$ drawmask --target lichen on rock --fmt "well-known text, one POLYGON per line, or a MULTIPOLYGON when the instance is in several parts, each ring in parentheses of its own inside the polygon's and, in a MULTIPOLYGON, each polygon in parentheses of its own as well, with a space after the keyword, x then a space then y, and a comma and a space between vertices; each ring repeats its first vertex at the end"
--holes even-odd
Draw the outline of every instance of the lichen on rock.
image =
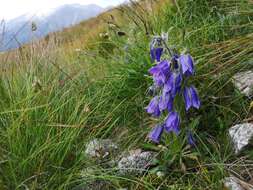
POLYGON ((244 71, 246 72, 241 72, 236 74, 233 78, 233 81, 236 88, 243 94, 250 98, 251 97, 253 96, 253 71, 244 71))
POLYGON ((145 152, 139 151, 132 151, 127 155, 121 158, 119 161, 117 165, 119 172, 119 174, 124 175, 139 175, 144 173, 148 169, 152 162, 155 156, 155 153, 150 151, 143 151, 145 152))
POLYGON ((251 123, 245 123, 243 124, 239 124, 234 126, 229 129, 229 134, 233 142, 234 148, 236 153, 238 153, 245 147, 249 145, 251 140, 253 137, 253 124, 251 123))
POLYGON ((118 145, 111 140, 109 139, 93 139, 88 143, 86 147, 85 154, 89 157, 95 159, 99 161, 99 160, 103 160, 115 154, 116 154, 117 150, 119 149, 118 145))

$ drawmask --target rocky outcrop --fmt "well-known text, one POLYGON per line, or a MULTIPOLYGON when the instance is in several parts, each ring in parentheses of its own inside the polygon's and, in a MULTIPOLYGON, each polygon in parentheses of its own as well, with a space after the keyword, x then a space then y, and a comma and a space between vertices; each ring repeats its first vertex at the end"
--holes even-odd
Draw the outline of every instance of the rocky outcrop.
POLYGON ((253 124, 249 123, 245 123, 243 124, 239 124, 234 126, 229 129, 229 134, 233 142, 234 148, 236 153, 239 153, 242 149, 250 144, 250 142, 253 137, 253 124))
POLYGON ((250 98, 251 97, 253 96, 253 71, 244 71, 246 72, 241 72, 237 74, 233 77, 233 81, 236 88, 243 94, 250 98))

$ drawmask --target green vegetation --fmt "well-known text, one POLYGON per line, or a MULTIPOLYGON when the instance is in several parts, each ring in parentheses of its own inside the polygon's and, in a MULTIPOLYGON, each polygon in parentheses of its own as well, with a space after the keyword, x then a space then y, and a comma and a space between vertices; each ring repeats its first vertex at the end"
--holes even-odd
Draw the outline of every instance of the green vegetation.
POLYGON ((247 172, 244 165, 252 162, 253 157, 243 155, 239 157, 234 156, 227 133, 229 127, 251 117, 250 101, 238 92, 232 85, 231 78, 236 72, 252 69, 253 35, 253 1, 243 0, 180 0, 171 2, 160 2, 152 1, 148 7, 144 2, 130 7, 121 7, 117 12, 119 29, 103 28, 110 38, 102 38, 97 35, 79 49, 81 51, 70 51, 66 44, 59 44, 55 38, 61 38, 60 33, 55 37, 49 38, 44 42, 34 42, 30 47, 1 55, 0 98, 0 189, 31 189, 56 190, 71 189, 98 179, 107 180, 111 189, 127 187, 131 189, 218 189, 222 189, 222 179, 230 173, 246 176, 247 172), (149 42, 153 36, 162 32, 169 32, 169 43, 182 50, 189 50, 197 63, 197 72, 191 83, 197 87, 202 101, 202 109, 191 113, 193 119, 189 121, 183 120, 181 127, 190 126, 194 129, 198 144, 197 148, 190 148, 182 135, 172 143, 163 144, 163 147, 150 144, 146 137, 155 121, 146 114, 145 109, 150 99, 147 90, 152 81, 147 71, 151 66, 149 55, 149 42), (158 178, 155 174, 155 168, 141 177, 117 175, 113 168, 106 169, 86 158, 84 153, 86 142, 94 138, 110 138, 119 143, 122 149, 139 148, 159 151, 158 168, 166 173, 166 177, 158 178), (82 176, 82 171, 92 167, 95 171, 82 176), (118 36, 117 30, 125 31, 127 36, 118 36))

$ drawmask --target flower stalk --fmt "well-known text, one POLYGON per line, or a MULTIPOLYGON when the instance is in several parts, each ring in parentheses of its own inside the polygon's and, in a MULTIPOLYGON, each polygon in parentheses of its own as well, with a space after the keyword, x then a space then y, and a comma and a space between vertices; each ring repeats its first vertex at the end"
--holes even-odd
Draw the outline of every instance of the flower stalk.
MULTIPOLYGON (((189 54, 185 54, 183 53, 179 55, 169 48, 166 42, 168 39, 164 35, 160 36, 157 36, 152 39, 150 47, 150 52, 151 60, 156 64, 148 70, 151 75, 152 75, 154 83, 152 86, 153 92, 155 92, 154 97, 150 102, 146 109, 148 113, 152 115, 153 117, 160 118, 161 122, 157 124, 149 134, 149 139, 156 143, 160 143, 162 136, 163 132, 169 133, 173 133, 179 135, 181 130, 180 127, 181 118, 175 107, 175 98, 178 96, 185 100, 183 101, 185 105, 186 114, 188 115, 188 111, 192 108, 199 109, 201 105, 197 90, 193 85, 187 85, 188 79, 195 74, 194 62, 192 56, 189 54), (166 115, 166 118, 161 116, 166 115)), ((188 129, 187 135, 188 143, 192 145, 196 143, 195 142, 192 133, 188 129)))

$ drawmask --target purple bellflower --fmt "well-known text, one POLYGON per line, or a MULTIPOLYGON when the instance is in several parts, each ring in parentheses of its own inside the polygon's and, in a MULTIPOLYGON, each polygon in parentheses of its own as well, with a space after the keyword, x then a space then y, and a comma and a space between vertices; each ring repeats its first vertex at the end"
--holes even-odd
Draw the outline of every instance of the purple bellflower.
POLYGON ((162 54, 163 54, 164 50, 163 46, 162 45, 162 40, 160 36, 157 36, 153 38, 150 44, 150 56, 152 61, 160 62, 162 54))
POLYGON ((187 111, 192 107, 197 108, 195 109, 199 109, 201 103, 200 102, 196 88, 192 86, 188 87, 185 87, 184 90, 183 94, 184 98, 186 111, 187 111))
POLYGON ((148 138, 149 136, 149 139, 156 143, 159 143, 164 129, 163 125, 158 125, 156 126, 155 126, 151 132, 150 131, 148 138))
POLYGON ((161 57, 163 52, 163 48, 153 48, 150 50, 150 54, 152 61, 155 61, 160 62, 161 57))
POLYGON ((173 99, 172 95, 168 94, 170 93, 165 92, 164 91, 160 97, 159 102, 159 107, 160 111, 168 110, 168 112, 171 112, 173 109, 173 99))
POLYGON ((164 60, 162 61, 155 66, 150 69, 149 72, 152 76, 153 74, 153 78, 156 84, 156 85, 161 87, 166 82, 168 74, 170 73, 170 62, 166 60, 164 60))
MULTIPOLYGON (((150 49, 150 53, 152 61, 156 61, 155 65, 149 69, 149 73, 151 74, 153 78, 154 84, 151 90, 154 94, 155 97, 152 99, 146 109, 148 113, 155 117, 161 117, 164 113, 168 113, 167 117, 162 121, 163 124, 156 125, 150 133, 149 135, 149 139, 156 143, 159 143, 162 135, 163 131, 170 133, 172 132, 179 136, 180 130, 180 116, 178 112, 176 112, 174 102, 177 96, 183 96, 185 104, 186 111, 188 111, 191 107, 199 109, 200 105, 200 102, 196 88, 192 86, 186 87, 187 78, 193 75, 195 71, 194 66, 193 59, 190 54, 184 54, 178 55, 166 45, 167 38, 156 36, 151 42, 150 49), (161 59, 164 57, 163 54, 167 54, 170 58, 166 55, 166 59, 161 59), (156 90, 152 90, 154 86, 156 90)), ((193 137, 188 135, 188 140, 191 145, 194 141, 193 137)))
POLYGON ((189 131, 187 134, 187 138, 188 144, 192 146, 196 146, 196 142, 193 136, 192 132, 189 131))
POLYGON ((159 117, 161 113, 160 109, 159 108, 159 97, 157 96, 155 96, 150 102, 147 108, 146 107, 147 113, 148 113, 155 117, 159 117))
POLYGON ((182 77, 181 73, 176 72, 172 72, 168 77, 168 78, 164 85, 164 91, 166 92, 170 92, 173 97, 175 97, 175 96, 180 90, 181 89, 182 77))
POLYGON ((165 124, 165 129, 169 134, 169 132, 173 132, 178 135, 180 131, 179 124, 180 126, 180 120, 179 116, 177 112, 171 112, 167 118, 166 117, 165 124))
POLYGON ((186 76, 190 76, 194 74, 194 66, 192 57, 188 54, 187 55, 183 54, 179 57, 179 62, 181 65, 182 69, 182 73, 186 76))

